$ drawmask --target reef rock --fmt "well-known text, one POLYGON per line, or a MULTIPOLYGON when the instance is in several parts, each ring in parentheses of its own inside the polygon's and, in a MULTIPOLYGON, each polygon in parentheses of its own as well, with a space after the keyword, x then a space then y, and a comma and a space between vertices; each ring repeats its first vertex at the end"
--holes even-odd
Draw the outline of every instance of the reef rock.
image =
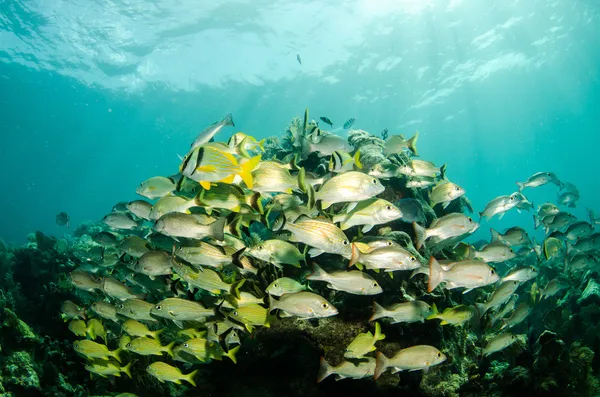
POLYGON ((586 305, 594 303, 595 304, 600 304, 600 285, 594 279, 590 279, 583 292, 577 301, 577 305, 586 305))

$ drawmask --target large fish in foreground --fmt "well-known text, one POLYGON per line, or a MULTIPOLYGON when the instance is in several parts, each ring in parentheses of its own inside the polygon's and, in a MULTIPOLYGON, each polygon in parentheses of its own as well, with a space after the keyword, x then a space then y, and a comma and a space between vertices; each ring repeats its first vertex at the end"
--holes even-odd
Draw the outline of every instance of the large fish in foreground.
POLYGON ((387 357, 382 353, 378 351, 376 359, 376 367, 374 375, 375 380, 379 378, 388 368, 393 368, 393 373, 405 370, 413 371, 418 370, 422 370, 426 371, 431 367, 439 364, 445 361, 447 357, 435 347, 426 345, 418 345, 400 350, 396 355, 390 358, 387 357))
POLYGON ((479 260, 468 260, 455 263, 445 270, 440 265, 434 257, 431 257, 429 264, 430 269, 428 287, 428 292, 432 292, 441 282, 445 282, 445 289, 466 288, 463 294, 467 293, 473 289, 489 285, 498 281, 499 277, 495 270, 489 266, 486 262, 479 260))

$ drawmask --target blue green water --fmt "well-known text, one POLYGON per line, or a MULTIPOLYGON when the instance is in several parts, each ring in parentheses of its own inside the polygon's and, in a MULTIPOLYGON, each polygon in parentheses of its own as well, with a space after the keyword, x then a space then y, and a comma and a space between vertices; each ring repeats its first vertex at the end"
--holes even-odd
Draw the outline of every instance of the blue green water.
MULTIPOLYGON (((356 127, 378 134, 382 129, 411 136, 418 129, 421 134, 419 148, 422 158, 448 164, 448 177, 462 185, 478 211, 492 198, 516 190, 515 183, 538 171, 554 171, 560 179, 577 185, 582 195, 573 213, 583 219, 586 207, 598 208, 599 189, 596 177, 600 105, 599 3, 558 0, 485 1, 365 0, 321 2, 315 1, 214 1, 208 6, 195 1, 80 1, 7 0, 0 2, 0 165, 2 180, 0 238, 18 244, 34 229, 60 235, 66 231, 55 224, 55 214, 67 210, 73 225, 100 219, 117 202, 134 198, 135 186, 148 177, 176 173, 179 154, 183 155, 198 131, 232 111, 237 130, 260 137, 281 134, 291 118, 310 108, 312 116, 327 116, 339 126, 349 117, 356 117, 356 127)), ((487 224, 501 229, 518 223, 531 227, 531 213, 515 213, 487 224)), ((555 186, 546 186, 527 193, 534 205, 555 198, 555 186)), ((488 238, 487 226, 477 232, 488 238)))

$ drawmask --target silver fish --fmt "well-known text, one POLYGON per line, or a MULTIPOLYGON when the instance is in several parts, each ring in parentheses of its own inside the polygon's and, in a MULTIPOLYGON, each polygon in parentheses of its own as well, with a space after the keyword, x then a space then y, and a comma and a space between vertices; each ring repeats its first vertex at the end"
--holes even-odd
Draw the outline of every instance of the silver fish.
POLYGON ((228 114, 220 121, 212 124, 200 132, 197 137, 191 145, 191 150, 204 144, 209 142, 222 128, 226 126, 235 126, 232 118, 232 114, 228 114))
POLYGON ((325 272, 322 268, 315 264, 313 269, 313 273, 307 277, 307 280, 318 281, 324 281, 328 283, 328 287, 332 289, 358 295, 374 295, 382 293, 383 291, 380 285, 371 277, 368 274, 361 271, 341 271, 330 273, 325 272))
POLYGON ((402 323, 424 322, 425 318, 432 314, 432 309, 430 305, 424 302, 417 300, 414 301, 404 302, 391 305, 389 308, 385 308, 376 302, 373 302, 373 313, 369 321, 373 321, 382 318, 387 317, 392 319, 391 324, 402 323))
POLYGON ((430 270, 429 275, 428 292, 433 291, 441 282, 445 282, 445 289, 461 288, 462 287, 466 288, 463 294, 467 293, 473 289, 489 285, 498 281, 499 277, 495 270, 483 261, 477 260, 467 260, 455 263, 445 271, 433 256, 431 257, 429 263, 430 270))
POLYGON ((319 295, 305 291, 283 295, 278 301, 269 294, 269 312, 278 309, 282 312, 281 316, 285 317, 296 316, 303 319, 328 317, 338 315, 338 310, 325 299, 319 295))

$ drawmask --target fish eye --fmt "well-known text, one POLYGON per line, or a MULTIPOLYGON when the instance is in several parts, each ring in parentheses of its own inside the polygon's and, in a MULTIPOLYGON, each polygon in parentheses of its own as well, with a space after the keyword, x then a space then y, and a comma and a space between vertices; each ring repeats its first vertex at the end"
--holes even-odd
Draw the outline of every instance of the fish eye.
POLYGON ((531 269, 533 273, 534 271, 534 273, 537 272, 537 269, 536 269, 532 267, 531 269))
POLYGON ((438 352, 437 357, 440 358, 441 358, 441 352, 438 352))
POLYGON ((377 179, 373 179, 372 182, 373 184, 377 184, 377 179))
POLYGON ((237 311, 233 311, 232 315, 233 314, 235 316, 239 315, 238 314, 238 312, 237 311))
POLYGON ((156 310, 160 310, 163 308, 159 305, 158 305, 156 306, 155 307, 156 310))
POLYGON ((495 274, 495 270, 494 269, 490 269, 490 274, 493 275, 495 274))
POLYGON ((412 256, 408 259, 412 262, 415 262, 416 260, 417 259, 413 256, 412 256))
POLYGON ((376 288, 377 286, 378 288, 378 283, 377 282, 373 282, 372 287, 376 288))
POLYGON ((149 366, 148 365, 147 370, 150 370, 152 368, 149 366))
POLYGON ((328 303, 324 303, 326 302, 322 303, 321 307, 324 309, 327 309, 329 307, 328 303))
POLYGON ((131 348, 131 343, 129 343, 125 346, 128 348, 131 348))
POLYGON ((342 243, 343 246, 345 246, 349 245, 349 241, 347 240, 343 240, 342 243))
POLYGON ((470 217, 468 217, 468 222, 472 223, 473 221, 474 220, 470 217))
POLYGON ((460 190, 460 187, 459 186, 455 186, 455 190, 458 191, 460 190))
POLYGON ((392 209, 390 205, 387 205, 386 208, 386 210, 391 210, 392 209))
POLYGON ((393 242, 391 241, 387 241, 386 245, 387 243, 387 246, 392 246, 393 244, 393 242))
POLYGON ((184 343, 183 347, 184 346, 186 348, 190 347, 189 346, 189 344, 188 343, 184 343))
POLYGON ((273 285, 274 287, 278 287, 278 283, 274 283, 273 285))
POLYGON ((79 347, 79 343, 77 341, 75 344, 74 342, 74 347, 77 348, 79 347))

